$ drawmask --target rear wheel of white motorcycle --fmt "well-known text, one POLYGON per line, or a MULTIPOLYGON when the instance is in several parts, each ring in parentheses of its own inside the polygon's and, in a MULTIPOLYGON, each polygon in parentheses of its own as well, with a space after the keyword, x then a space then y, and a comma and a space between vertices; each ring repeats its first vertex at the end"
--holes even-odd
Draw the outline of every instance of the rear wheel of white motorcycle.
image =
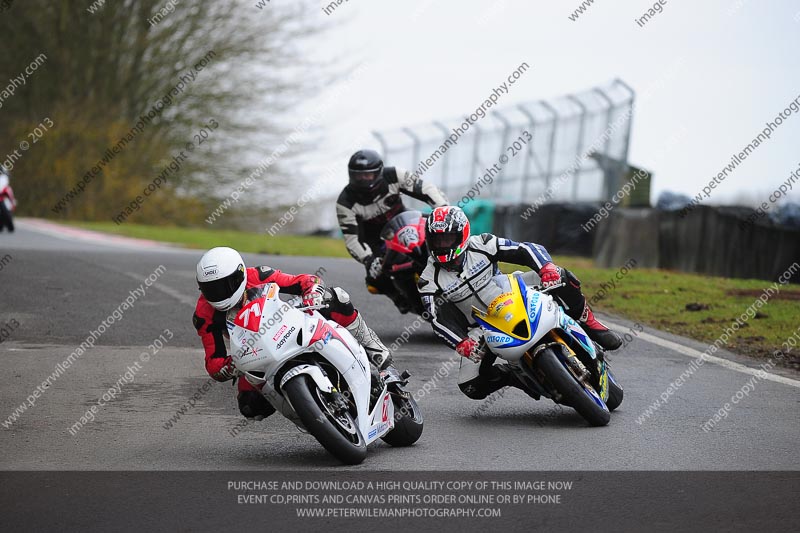
POLYGON ((535 364, 554 388, 562 397, 561 403, 569 406, 576 410, 591 426, 606 426, 610 420, 610 412, 594 390, 590 385, 584 386, 567 369, 551 348, 546 348, 537 358, 535 364))
POLYGON ((290 380, 284 385, 283 389, 295 411, 305 427, 320 443, 330 453, 346 464, 360 464, 366 457, 367 450, 366 442, 349 412, 339 410, 326 399, 313 380, 302 374, 290 380))
POLYGON ((423 431, 423 417, 421 411, 413 397, 392 393, 390 395, 394 406, 395 418, 395 425, 393 429, 381 438, 385 442, 392 446, 398 447, 411 446, 419 439, 423 431))

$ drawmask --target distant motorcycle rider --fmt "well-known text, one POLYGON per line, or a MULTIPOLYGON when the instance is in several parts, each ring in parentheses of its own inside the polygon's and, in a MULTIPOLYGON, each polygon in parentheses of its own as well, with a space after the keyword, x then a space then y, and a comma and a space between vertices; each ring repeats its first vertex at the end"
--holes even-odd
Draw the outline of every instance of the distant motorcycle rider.
POLYGON ((473 305, 486 307, 497 295, 492 292, 497 288, 491 282, 492 278, 501 273, 498 267, 500 261, 529 267, 538 274, 544 287, 564 285, 549 292, 571 317, 580 323, 591 339, 606 350, 614 350, 622 346, 621 338, 596 319, 580 289, 580 281, 569 271, 554 264, 545 247, 534 243, 516 242, 487 233, 470 237, 469 220, 460 208, 452 206, 437 207, 428 218, 426 226, 426 237, 430 253, 428 263, 418 283, 424 306, 432 318, 431 323, 436 334, 468 361, 462 359, 458 377, 459 388, 471 399, 482 399, 503 387, 517 384, 507 367, 493 364, 496 358, 491 354, 484 355, 478 340, 469 335, 470 329, 477 325, 471 314, 473 305))
MULTIPOLYGON (((231 248, 218 247, 210 250, 203 255, 196 267, 196 279, 201 292, 193 317, 193 324, 200 337, 205 350, 205 366, 209 375, 217 381, 228 381, 234 377, 234 367, 224 341, 228 335, 226 317, 228 311, 240 308, 247 300, 247 290, 274 283, 281 287, 283 293, 302 296, 304 306, 316 305, 324 303, 329 307, 318 310, 326 319, 330 319, 345 327, 364 348, 371 363, 380 371, 392 364, 391 354, 353 305, 348 294, 341 287, 326 288, 322 279, 314 274, 289 275, 266 265, 247 269, 240 254, 231 248)), ((274 413, 274 409, 258 390, 244 379, 238 379, 238 399, 239 410, 245 417, 261 419, 274 413)))
POLYGON ((10 232, 14 232, 13 213, 16 207, 16 200, 10 184, 10 176, 3 165, 0 165, 0 233, 6 226, 10 232))
POLYGON ((409 171, 393 167, 385 167, 380 155, 372 150, 358 150, 350 159, 348 164, 349 182, 338 198, 336 208, 339 225, 344 236, 346 246, 351 256, 366 267, 366 282, 371 291, 386 295, 392 300, 402 313, 409 312, 409 307, 382 268, 384 250, 380 234, 383 227, 392 217, 406 210, 402 200, 401 194, 423 201, 432 207, 444 206, 449 202, 442 191, 432 184, 425 182, 409 171))

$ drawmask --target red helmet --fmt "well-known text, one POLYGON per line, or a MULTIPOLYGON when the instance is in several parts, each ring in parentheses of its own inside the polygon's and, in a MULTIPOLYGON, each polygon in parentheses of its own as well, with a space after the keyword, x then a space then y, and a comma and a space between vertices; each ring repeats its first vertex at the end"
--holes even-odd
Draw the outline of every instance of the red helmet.
POLYGON ((459 207, 451 206, 444 206, 435 208, 427 219, 426 228, 426 238, 430 253, 434 260, 440 263, 450 263, 456 260, 466 249, 468 240, 470 236, 470 224, 466 215, 459 207))

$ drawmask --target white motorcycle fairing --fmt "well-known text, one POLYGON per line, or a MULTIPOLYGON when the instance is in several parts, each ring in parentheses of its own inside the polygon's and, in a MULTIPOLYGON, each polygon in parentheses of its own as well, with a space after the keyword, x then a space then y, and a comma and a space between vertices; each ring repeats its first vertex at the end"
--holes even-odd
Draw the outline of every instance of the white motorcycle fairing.
POLYGON ((328 393, 338 391, 355 404, 354 420, 367 444, 385 435, 394 428, 394 405, 385 386, 382 395, 370 413, 369 408, 371 383, 370 366, 365 351, 346 328, 324 318, 318 311, 304 312, 281 300, 278 285, 271 283, 258 290, 242 309, 228 314, 227 325, 230 336, 232 360, 235 366, 254 387, 282 414, 304 430, 299 418, 283 393, 283 385, 300 374, 307 374, 321 391, 328 393), (332 365, 341 377, 333 375, 334 383, 313 360, 295 361, 305 354, 316 354, 332 365), (276 376, 281 372, 285 372, 277 384, 276 376), (342 386, 338 379, 343 379, 347 386, 342 386))

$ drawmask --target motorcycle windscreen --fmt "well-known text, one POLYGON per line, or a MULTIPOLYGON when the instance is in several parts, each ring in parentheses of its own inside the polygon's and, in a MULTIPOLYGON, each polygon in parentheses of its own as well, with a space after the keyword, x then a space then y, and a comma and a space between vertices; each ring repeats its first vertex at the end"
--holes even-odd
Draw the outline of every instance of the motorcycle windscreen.
POLYGON ((407 226, 417 226, 422 216, 421 212, 411 210, 413 211, 404 211, 396 215, 388 222, 386 224, 381 231, 381 239, 388 241, 392 240, 397 232, 407 226))
POLYGON ((473 307, 473 315, 478 322, 483 325, 522 341, 528 341, 531 337, 531 330, 527 310, 526 299, 522 283, 518 281, 514 275, 499 275, 492 280, 502 292, 487 307, 486 311, 473 307))
POLYGON ((397 236, 398 244, 405 249, 399 250, 403 253, 408 253, 413 248, 420 245, 424 239, 423 233, 425 224, 421 223, 422 217, 422 212, 412 210, 400 213, 391 219, 384 227, 380 236, 382 240, 389 242, 393 241, 397 236))

